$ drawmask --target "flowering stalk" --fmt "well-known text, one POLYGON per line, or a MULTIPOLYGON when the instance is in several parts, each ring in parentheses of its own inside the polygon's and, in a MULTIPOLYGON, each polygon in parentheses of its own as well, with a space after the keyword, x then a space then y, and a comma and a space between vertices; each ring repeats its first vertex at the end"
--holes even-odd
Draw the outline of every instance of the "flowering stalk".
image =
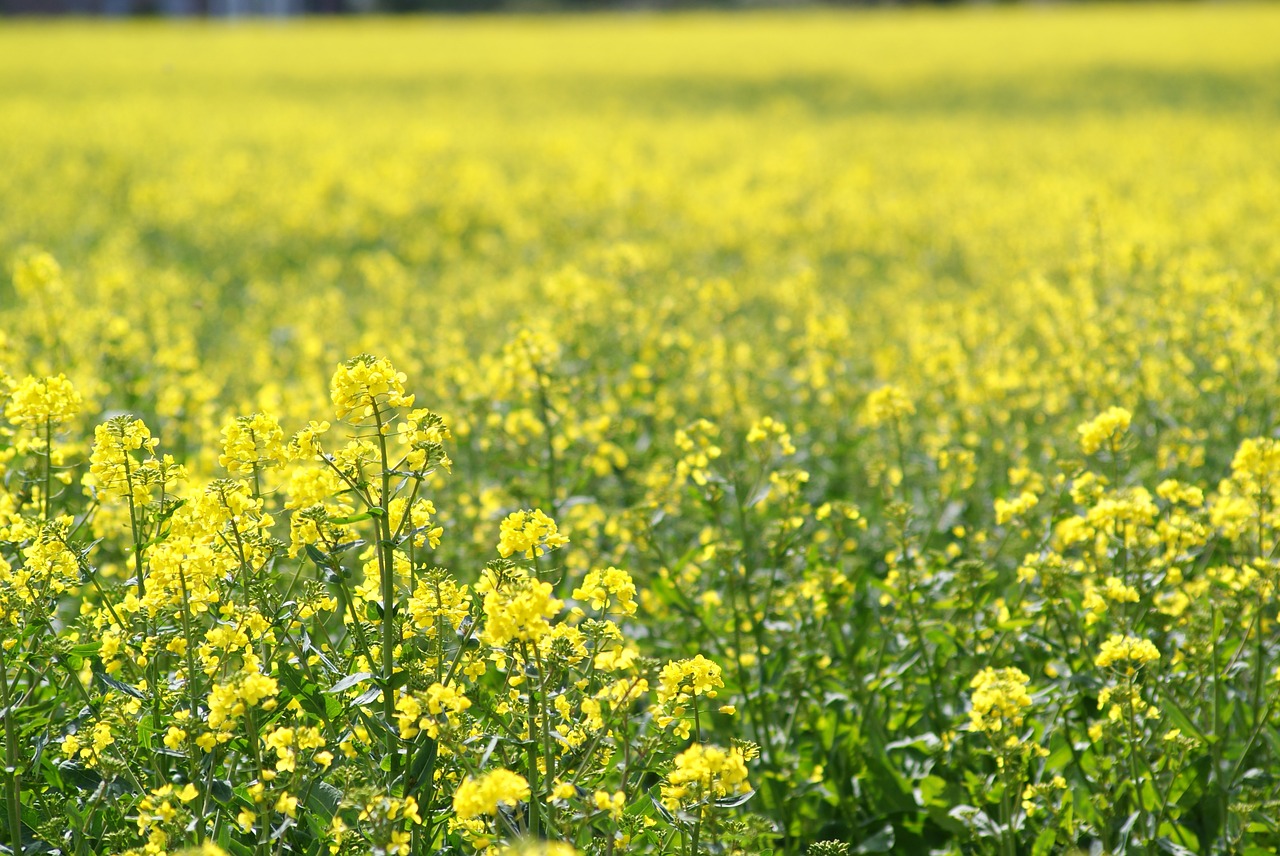
POLYGON ((20 793, 21 787, 16 745, 17 733, 13 720, 13 705, 10 693, 7 662, 4 655, 4 645, 0 643, 0 703, 4 704, 3 723, 5 738, 5 785, 8 810, 10 839, 13 854, 21 854, 23 849, 20 793))

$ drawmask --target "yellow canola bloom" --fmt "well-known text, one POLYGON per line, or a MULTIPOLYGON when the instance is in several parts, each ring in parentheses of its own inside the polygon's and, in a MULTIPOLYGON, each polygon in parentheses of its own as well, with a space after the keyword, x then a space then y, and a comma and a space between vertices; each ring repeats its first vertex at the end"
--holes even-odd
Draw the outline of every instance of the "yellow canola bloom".
POLYGON ((377 408, 411 407, 415 396, 406 394, 404 384, 407 379, 405 373, 397 371, 388 360, 368 355, 361 355, 346 362, 335 371, 330 384, 331 398, 338 420, 354 415, 359 421, 373 417, 377 408))
POLYGON ((1160 660, 1160 653, 1153 643, 1148 640, 1130 636, 1115 634, 1103 642, 1100 650, 1094 661, 1097 667, 1104 668, 1119 664, 1139 667, 1160 660))
POLYGON ((1111 407, 1096 417, 1078 426, 1077 432, 1080 436, 1080 448, 1086 454, 1094 454, 1101 448, 1119 443, 1129 428, 1132 417, 1130 411, 1120 407, 1111 407))
POLYGON ((560 534, 556 522, 539 509, 528 509, 514 512, 506 517, 501 524, 499 541, 497 548, 500 555, 504 558, 516 555, 533 558, 570 542, 567 536, 560 534))
POLYGON ((1027 709, 1031 707, 1032 701, 1027 689, 1030 678, 1018 668, 1005 668, 1001 669, 985 668, 969 683, 973 691, 971 701, 970 726, 973 730, 991 733, 998 733, 1022 727, 1027 709))
POLYGON ((5 417, 16 425, 44 426, 48 423, 55 425, 71 421, 82 411, 84 401, 79 393, 63 373, 53 377, 39 378, 28 376, 14 385, 4 409, 5 417))
POLYGON ((453 800, 453 807, 458 817, 465 820, 483 815, 494 815, 501 805, 512 807, 529 798, 530 790, 528 782, 523 776, 506 769, 496 769, 477 778, 469 777, 459 785, 453 800))

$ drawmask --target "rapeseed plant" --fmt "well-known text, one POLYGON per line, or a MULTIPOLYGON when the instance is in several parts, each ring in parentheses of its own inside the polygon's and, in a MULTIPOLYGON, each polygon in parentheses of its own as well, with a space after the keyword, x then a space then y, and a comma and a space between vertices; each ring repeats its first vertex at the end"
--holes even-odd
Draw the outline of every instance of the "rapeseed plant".
POLYGON ((0 34, 0 236, 0 528, 0 841, 14 852, 263 854, 576 853, 1261 853, 1276 850, 1280 476, 1275 162, 1275 9, 1152 7, 861 16, 831 11, 645 20, 468 21, 192 31, 29 25, 0 34))

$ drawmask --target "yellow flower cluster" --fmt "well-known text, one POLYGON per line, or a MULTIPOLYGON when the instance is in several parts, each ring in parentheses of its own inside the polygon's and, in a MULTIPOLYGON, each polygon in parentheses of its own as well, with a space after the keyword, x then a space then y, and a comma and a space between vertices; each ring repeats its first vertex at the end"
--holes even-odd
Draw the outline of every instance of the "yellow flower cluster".
POLYGON ((423 693, 407 694, 400 696, 396 703, 397 723, 401 739, 410 740, 422 730, 434 739, 440 736, 440 721, 438 717, 443 715, 448 725, 457 726, 460 722, 460 715, 471 707, 471 702, 457 686, 434 683, 423 693))
POLYGON ((15 384, 9 394, 9 399, 4 408, 5 417, 11 422, 18 425, 43 426, 47 424, 57 425, 71 421, 81 412, 84 403, 80 394, 63 373, 53 377, 44 378, 28 377, 15 384))
POLYGON ((901 388, 893 385, 886 385, 869 392, 864 405, 864 420, 868 426, 874 427, 893 422, 916 412, 914 403, 901 388))
POLYGON ((134 451, 144 451, 147 456, 153 456, 160 439, 151 437, 151 432, 142 420, 117 417, 95 427, 95 439, 90 458, 90 475, 98 488, 120 498, 133 499, 136 504, 147 501, 150 467, 131 456, 134 451))
POLYGON ((850 840, 882 823, 904 855, 926 848, 1270 851, 1265 783, 1248 772, 1280 765, 1266 730, 1279 654, 1272 643, 1280 575, 1280 460, 1274 392, 1280 382, 1280 172, 1274 38, 1280 10, 1255 3, 946 15, 855 15, 836 10, 652 20, 471 20, 449 27, 238 27, 233 34, 86 23, 0 30, 0 268, 0 458, 0 848, 163 855, 214 841, 232 853, 589 852, 803 852, 819 833, 850 840), (849 779, 866 761, 849 735, 885 739, 876 788, 849 779), (1214 759, 1247 761, 1221 789, 1195 786, 1214 759), (762 742, 758 795, 749 791, 744 734, 762 742), (36 234, 61 258, 21 243, 36 234), (165 58, 166 75, 136 73, 165 58))
POLYGON ((458 786, 453 799, 453 807, 458 817, 465 820, 483 815, 494 815, 500 806, 514 807, 530 797, 529 783, 523 776, 506 769, 496 769, 476 778, 469 777, 458 786))
POLYGON ((250 416, 237 417, 222 428, 223 450, 219 458, 219 465, 233 475, 252 475, 264 468, 276 465, 284 460, 283 431, 275 418, 263 413, 256 413, 250 416))
POLYGON ((970 726, 973 730, 994 734, 1005 733, 1022 727, 1028 710, 1033 704, 1027 689, 1030 678, 1018 668, 993 669, 989 667, 982 670, 969 684, 972 691, 970 717, 970 726))
POLYGON ((404 383, 408 377, 402 372, 397 372, 388 359, 363 354, 348 361, 337 369, 330 382, 330 395, 338 419, 345 419, 353 415, 358 421, 372 418, 378 408, 412 407, 414 397, 405 393, 404 383))
POLYGON ((481 640, 493 646, 502 648, 514 641, 536 642, 551 631, 550 619, 559 614, 565 603, 553 596, 554 589, 551 583, 531 578, 519 570, 511 572, 501 581, 487 576, 477 584, 476 590, 483 595, 483 608, 486 620, 481 640))
POLYGON ((1092 419, 1078 426, 1079 442, 1081 450, 1087 455, 1092 455, 1104 447, 1114 447, 1121 442, 1131 423, 1132 415, 1128 409, 1113 406, 1092 419))
POLYGON ((578 588, 573 591, 572 596, 577 599, 589 602, 593 610, 616 611, 626 615, 634 615, 637 608, 635 600, 636 588, 631 576, 625 571, 612 567, 589 571, 578 588))
POLYGON ((538 509, 514 511, 502 520, 500 531, 500 538, 497 547, 499 554, 504 558, 516 555, 533 558, 569 543, 568 537, 560 534, 555 521, 538 509))
MULTIPOLYGON (((216 684, 209 693, 207 700, 209 727, 215 729, 227 729, 234 726, 236 720, 252 708, 260 706, 267 711, 275 706, 274 697, 278 691, 278 685, 275 678, 263 674, 254 668, 232 680, 216 684)), ((246 660, 252 662, 254 657, 246 655, 246 660)))
POLYGON ((694 744, 676 756, 673 767, 660 791, 663 804, 671 811, 687 811, 697 806, 705 813, 711 801, 744 793, 750 789, 745 757, 741 749, 734 747, 727 750, 717 746, 694 744))
POLYGON ((1116 634, 1111 636, 1103 642, 1100 650, 1094 662, 1100 669, 1120 665, 1128 669, 1137 668, 1159 660, 1160 653, 1153 643, 1146 639, 1116 634))

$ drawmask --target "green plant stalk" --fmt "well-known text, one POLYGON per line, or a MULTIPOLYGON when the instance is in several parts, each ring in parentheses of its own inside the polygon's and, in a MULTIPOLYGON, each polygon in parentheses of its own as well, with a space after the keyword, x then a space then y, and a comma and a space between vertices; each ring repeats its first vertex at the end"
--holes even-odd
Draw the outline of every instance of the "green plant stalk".
MULTIPOLYGON (((1135 713, 1132 702, 1132 695, 1134 688, 1132 678, 1126 678, 1126 699, 1125 703, 1126 725, 1126 731, 1129 737, 1129 744, 1127 755, 1127 760, 1133 782, 1136 803, 1140 814, 1145 816, 1148 814, 1142 794, 1142 782, 1138 769, 1136 756, 1139 740, 1134 723, 1135 713)), ((1150 853, 1154 853, 1155 837, 1148 828, 1146 832, 1146 850, 1150 853)))
POLYGON ((395 718, 395 704, 391 687, 394 671, 394 649, 395 645, 393 613, 394 609, 394 548, 389 519, 389 506, 391 474, 382 412, 374 399, 373 410, 377 433, 380 458, 380 486, 379 505, 381 513, 375 515, 383 612, 381 619, 381 644, 383 712, 387 722, 386 750, 390 765, 390 781, 394 781, 398 775, 399 755, 392 724, 395 718))
POLYGON ((45 456, 44 479, 43 512, 43 520, 47 523, 50 519, 51 510, 52 478, 52 420, 46 417, 45 424, 45 456))
MULTIPOLYGON (((245 722, 255 767, 257 781, 263 782, 263 767, 259 735, 254 710, 251 708, 245 711, 245 722)), ((257 839, 254 850, 255 854, 263 854, 266 843, 265 835, 270 826, 271 805, 265 804, 262 817, 256 819, 257 839)))
POLYGON ((3 724, 5 736, 5 785, 9 819, 11 845, 15 856, 22 853, 21 786, 16 747, 17 734, 13 719, 13 709, 8 678, 7 662, 4 656, 4 647, 0 644, 0 701, 4 706, 3 724))
POLYGON ((1003 763, 1001 770, 1002 787, 1001 792, 1001 816, 1000 835, 1001 849, 1004 856, 1016 856, 1016 843, 1014 839, 1012 824, 1013 820, 1010 794, 1014 783, 1009 773, 1011 760, 1006 753, 1002 753, 1003 763))
MULTIPOLYGON (((134 563, 136 588, 139 601, 145 599, 145 576, 143 554, 146 541, 142 537, 134 495, 131 463, 132 459, 127 449, 122 449, 123 453, 131 534, 133 541, 134 563)), ((147 657, 147 681, 152 703, 152 729, 158 729, 161 718, 158 673, 155 652, 147 657)), ((157 786, 168 773, 168 765, 165 756, 158 754, 154 771, 154 782, 157 786)), ((150 638, 150 620, 145 608, 142 612, 145 638, 150 638)))
POLYGON ((550 417, 551 409, 543 373, 540 367, 534 365, 537 380, 539 411, 540 420, 543 426, 546 440, 547 466, 548 513, 553 519, 558 516, 558 465, 550 417))
POLYGON ((537 746, 534 737, 538 732, 535 711, 535 695, 530 691, 527 707, 528 728, 527 751, 528 778, 530 789, 529 812, 529 834, 534 838, 538 838, 540 834, 540 814, 538 758, 537 746))
MULTIPOLYGON (((182 566, 178 564, 178 570, 182 596, 182 618, 188 674, 186 682, 188 694, 189 713, 191 717, 195 717, 197 712, 197 697, 195 685, 196 671, 193 651, 194 647, 190 621, 189 595, 182 566)), ((190 782, 199 781, 199 771, 192 748, 193 740, 188 733, 188 753, 190 782)), ((198 821, 194 824, 197 844, 203 843, 203 823, 198 821)))

